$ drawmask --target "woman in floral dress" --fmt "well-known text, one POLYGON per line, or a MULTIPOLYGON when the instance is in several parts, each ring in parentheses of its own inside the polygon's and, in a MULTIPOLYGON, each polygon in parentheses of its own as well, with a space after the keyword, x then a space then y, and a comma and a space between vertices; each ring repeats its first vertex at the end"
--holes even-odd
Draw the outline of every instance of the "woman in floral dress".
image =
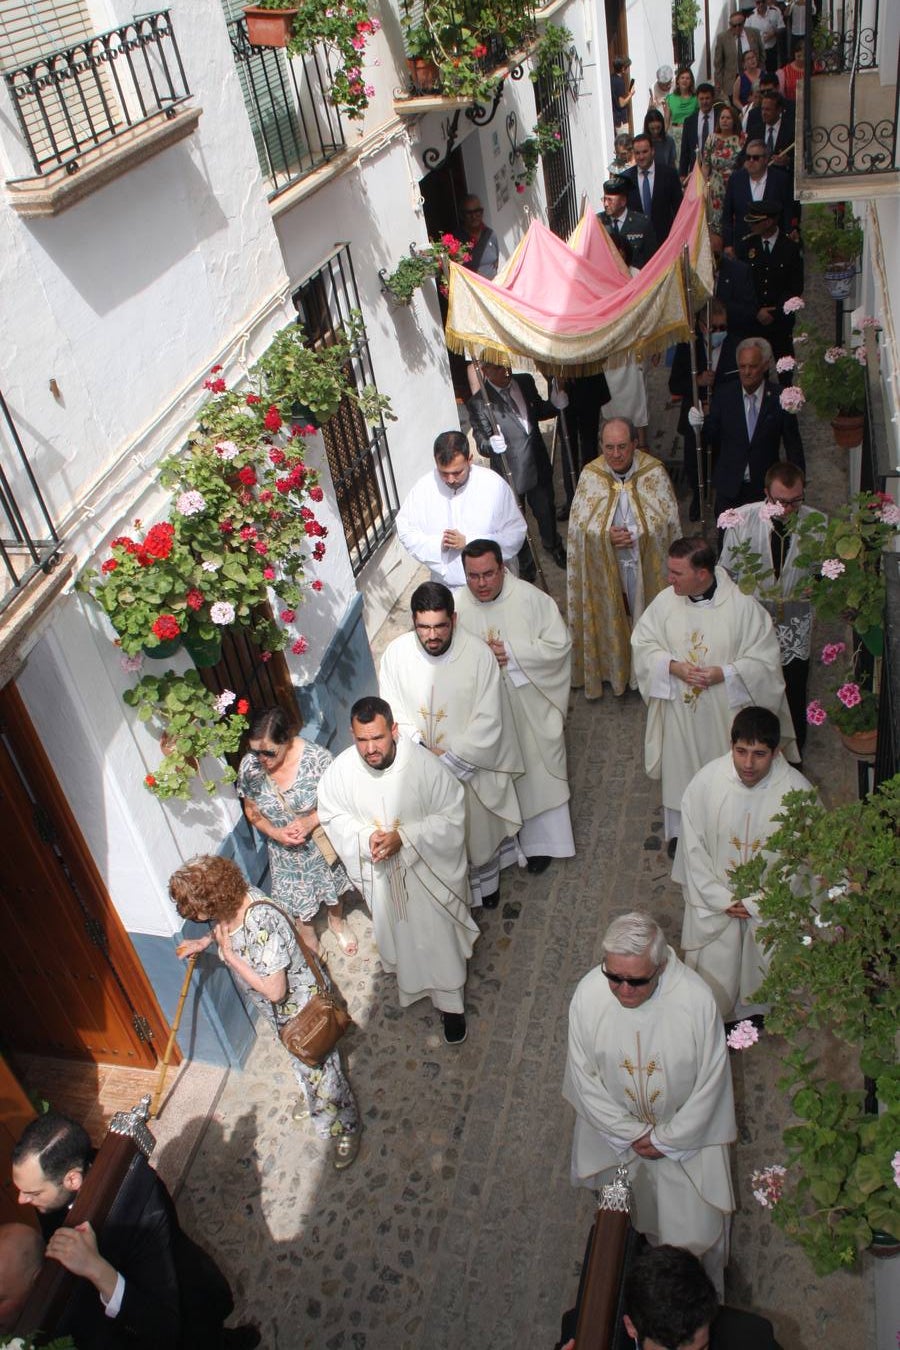
MULTIPOLYGON (((204 937, 183 941, 176 951, 181 959, 200 954, 215 942, 220 957, 272 1027, 276 1034, 309 1000, 317 989, 315 977, 304 957, 288 919, 273 906, 264 893, 249 885, 234 861, 218 856, 202 855, 187 862, 170 877, 169 892, 182 919, 212 924, 212 932, 204 937), (250 908, 260 901, 262 908, 250 908)), ((333 1141, 332 1163, 338 1171, 350 1166, 358 1154, 361 1128, 356 1103, 336 1049, 316 1069, 289 1055, 305 1100, 294 1112, 294 1119, 310 1118, 318 1136, 333 1141)))
POLYGON ((708 222, 710 231, 715 234, 721 234, 723 205, 727 185, 745 140, 744 134, 738 131, 736 112, 728 105, 723 105, 719 111, 715 134, 709 138, 703 153, 701 168, 707 183, 708 222))
POLYGON ((319 823, 316 808, 317 785, 333 758, 326 749, 301 739, 283 708, 264 708, 250 718, 248 733, 249 752, 241 761, 236 787, 249 823, 266 837, 271 877, 272 897, 296 918, 302 939, 315 954, 320 949, 313 921, 323 903, 328 907, 328 927, 346 954, 356 955, 357 941, 343 918, 343 896, 353 887, 341 862, 329 868, 312 835, 319 823))

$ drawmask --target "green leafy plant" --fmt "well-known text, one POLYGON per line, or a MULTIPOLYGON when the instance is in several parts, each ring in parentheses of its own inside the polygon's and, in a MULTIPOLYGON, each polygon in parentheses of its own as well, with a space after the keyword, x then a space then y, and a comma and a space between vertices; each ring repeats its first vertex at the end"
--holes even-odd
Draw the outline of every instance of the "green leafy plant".
POLYGON ((826 810, 812 791, 787 794, 765 854, 735 868, 731 875, 735 899, 756 896, 764 922, 761 933, 770 957, 769 971, 757 997, 771 1005, 766 1028, 788 1039, 787 1074, 779 1086, 789 1094, 796 1121, 783 1131, 786 1169, 777 1164, 754 1176, 754 1195, 773 1212, 773 1220, 801 1245, 819 1274, 851 1266, 879 1232, 900 1235, 900 1191, 894 1158, 900 1114, 900 1077, 893 1048, 900 1007, 895 954, 896 900, 900 884, 900 779, 897 775, 865 799, 826 810), (854 1072, 874 1080, 881 1113, 866 1112, 863 1092, 852 1084, 854 1072), (823 1065, 839 1066, 829 1075, 823 1065))
POLYGON ((672 21, 673 31, 683 36, 693 36, 699 21, 700 8, 698 0, 673 0, 672 11, 672 21))
POLYGON ((535 83, 539 81, 547 88, 556 90, 564 83, 566 62, 573 43, 573 35, 566 27, 551 22, 547 24, 539 37, 531 58, 530 80, 535 83))
POLYGON ((367 43, 381 25, 379 19, 369 16, 367 5, 360 0, 336 0, 333 4, 326 0, 258 0, 259 7, 274 10, 296 10, 291 37, 287 49, 290 55, 306 55, 314 52, 319 45, 325 48, 332 63, 330 100, 351 119, 361 118, 375 92, 374 88, 364 81, 361 69, 367 43))
POLYGON ((860 685, 855 678, 855 662, 852 655, 843 660, 847 651, 845 642, 825 644, 820 657, 821 663, 830 669, 830 683, 832 687, 824 704, 819 700, 814 700, 807 706, 806 719, 810 724, 818 726, 830 719, 839 730, 848 735, 875 730, 878 724, 878 700, 872 690, 860 685))
POLYGON ((432 241, 426 249, 415 251, 404 257, 393 272, 382 276, 383 288, 400 303, 408 305, 416 289, 424 285, 427 280, 439 276, 448 261, 467 263, 471 256, 466 245, 450 233, 445 233, 436 241, 432 241))
POLYGON ((160 676, 147 675, 122 696, 126 704, 136 709, 139 721, 153 724, 161 734, 162 760, 155 772, 145 776, 145 786, 160 799, 189 797, 194 777, 199 777, 204 789, 212 796, 220 784, 235 781, 236 771, 221 762, 221 758, 237 752, 246 727, 247 700, 237 700, 232 690, 216 696, 206 688, 196 670, 190 670, 181 676, 169 670, 160 676), (204 777, 204 762, 208 759, 216 760, 217 777, 204 777))
POLYGON ((823 268, 835 267, 855 262, 863 253, 864 237, 862 226, 849 205, 812 204, 804 209, 802 230, 804 245, 823 268))
POLYGON ((254 369, 262 380, 262 389, 266 400, 276 405, 285 421, 296 416, 295 409, 299 407, 309 410, 321 426, 335 415, 343 399, 347 398, 358 406, 366 420, 374 424, 382 417, 393 418, 389 400, 370 385, 357 390, 350 375, 352 357, 365 328, 359 310, 353 310, 343 328, 335 332, 330 342, 309 346, 301 325, 290 325, 278 334, 254 369))
POLYGON ((533 184, 542 156, 556 154, 561 147, 561 135, 558 123, 539 118, 532 130, 532 134, 524 141, 516 146, 516 153, 523 166, 515 174, 514 180, 517 192, 524 192, 525 186, 533 184))
POLYGON ((438 69, 442 96, 482 103, 491 102, 497 90, 498 79, 495 72, 509 53, 522 50, 534 36, 533 14, 517 0, 497 0, 490 6, 480 0, 424 0, 424 6, 405 0, 401 8, 405 44, 410 57, 432 61, 438 69))
POLYGON ((782 407, 787 411, 796 413, 807 402, 811 403, 820 417, 828 421, 840 416, 862 416, 865 409, 865 382, 866 348, 863 344, 851 349, 840 346, 831 346, 805 332, 795 335, 795 350, 803 350, 802 358, 782 357, 777 364, 780 372, 790 370, 794 372, 794 383, 781 391, 780 400, 782 407))

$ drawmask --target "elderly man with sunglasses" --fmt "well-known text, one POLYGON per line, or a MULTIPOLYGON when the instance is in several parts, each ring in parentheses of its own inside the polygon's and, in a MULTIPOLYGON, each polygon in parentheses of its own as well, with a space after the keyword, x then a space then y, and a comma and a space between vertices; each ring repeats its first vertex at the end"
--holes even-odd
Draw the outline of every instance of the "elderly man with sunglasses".
POLYGON ((603 963, 581 979, 570 1006, 568 1056, 562 1094, 576 1110, 572 1157, 572 1184, 596 1189, 610 1181, 618 1165, 627 1166, 635 1200, 634 1225, 653 1245, 676 1242, 699 1257, 721 1297, 734 1201, 727 1150, 736 1137, 732 1084, 722 1023, 712 993, 702 979, 679 960, 651 916, 635 911, 613 920, 602 940, 603 963))

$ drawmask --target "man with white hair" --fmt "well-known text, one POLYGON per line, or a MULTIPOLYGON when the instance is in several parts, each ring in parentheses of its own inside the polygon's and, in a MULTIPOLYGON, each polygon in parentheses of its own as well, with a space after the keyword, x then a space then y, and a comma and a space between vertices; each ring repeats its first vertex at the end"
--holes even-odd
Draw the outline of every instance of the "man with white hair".
POLYGON ((568 1056, 562 1093, 577 1111, 572 1154, 572 1183, 596 1189, 610 1181, 618 1165, 627 1165, 635 1202, 634 1225, 652 1244, 675 1243, 699 1256, 721 1297, 733 1206, 728 1147, 736 1137, 732 1084, 722 1024, 712 993, 702 979, 678 960, 658 924, 648 915, 636 910, 612 921, 602 941, 603 963, 581 979, 570 1006, 568 1056))

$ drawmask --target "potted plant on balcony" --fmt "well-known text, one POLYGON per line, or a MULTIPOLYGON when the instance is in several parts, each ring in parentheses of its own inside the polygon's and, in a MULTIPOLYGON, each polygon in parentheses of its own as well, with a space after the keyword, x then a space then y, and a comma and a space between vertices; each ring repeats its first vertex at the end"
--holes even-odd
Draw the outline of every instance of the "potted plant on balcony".
POLYGON ((284 421, 309 422, 318 426, 325 425, 336 413, 344 398, 357 405, 368 422, 377 423, 380 417, 393 418, 389 400, 370 385, 357 389, 351 377, 353 353, 365 329, 360 311, 353 311, 345 325, 334 332, 330 343, 321 342, 311 348, 301 325, 291 325, 278 334, 258 363, 255 372, 262 379, 261 390, 265 401, 275 405, 284 421))
POLYGON ((522 142, 516 146, 516 154, 522 166, 513 176, 517 192, 524 192, 526 186, 530 186, 534 181, 541 158, 558 152, 561 147, 561 135, 558 124, 539 117, 532 130, 532 134, 522 142))
POLYGON ((836 205, 815 204, 805 208, 803 219, 803 236, 804 244, 823 269, 826 286, 833 299, 844 299, 850 294, 859 259, 863 250, 864 236, 862 227, 849 205, 836 205))
POLYGON ((246 23, 248 40, 252 45, 279 48, 286 48, 292 36, 294 21, 298 12, 297 6, 290 3, 281 4, 276 0, 261 0, 260 5, 246 6, 243 11, 246 23))
POLYGON ((196 670, 190 670, 181 675, 168 671, 161 675, 147 675, 122 696, 126 704, 136 709, 138 720, 152 724, 159 733, 163 758, 155 771, 145 776, 145 786, 160 799, 189 797, 194 778, 199 777, 205 791, 212 796, 220 785, 234 781, 237 772, 222 761, 226 756, 236 754, 247 725, 248 701, 238 700, 231 689, 216 695, 206 688, 196 670))
POLYGON ((861 344, 851 349, 840 346, 829 346, 821 340, 801 331, 795 338, 795 350, 803 350, 802 359, 780 358, 777 364, 779 374, 790 369, 794 375, 794 384, 781 391, 781 406, 787 411, 796 412, 808 401, 812 404, 819 416, 830 421, 836 444, 842 448, 851 448, 861 443, 864 424, 866 347, 861 344))
MULTIPOLYGON (((443 234, 438 241, 432 241, 426 249, 416 250, 415 245, 411 246, 409 256, 404 257, 393 272, 380 274, 383 288, 400 306, 409 304, 416 289, 424 285, 426 281, 447 271, 446 264, 451 261, 466 264, 472 256, 465 244, 448 232, 443 234)), ((440 282, 441 289, 445 290, 445 283, 440 282)))
POLYGON ((249 40, 255 44, 285 47, 290 55, 307 55, 321 45, 328 50, 332 67, 330 97, 332 102, 352 119, 362 118, 375 89, 365 81, 361 70, 368 41, 381 26, 378 18, 370 17, 365 0, 343 0, 331 6, 322 0, 303 0, 298 6, 286 0, 261 0, 261 4, 245 10, 249 40), (261 37, 262 32, 271 33, 268 38, 261 37))
POLYGON ((478 103, 489 103, 497 93, 498 78, 493 72, 505 60, 507 52, 520 50, 534 31, 533 14, 517 0, 498 0, 488 7, 482 0, 427 0, 421 8, 410 0, 403 0, 402 22, 407 52, 411 62, 432 62, 437 68, 442 96, 478 103))
POLYGON ((896 1156, 900 1108, 900 1077, 893 1049, 900 1005, 894 941, 900 828, 900 779, 897 775, 865 799, 826 810, 813 792, 792 792, 785 799, 765 852, 735 869, 731 877, 735 899, 755 896, 764 922, 761 930, 771 963, 758 997, 771 1005, 765 1028, 787 1038, 787 1076, 779 1084, 790 1096, 794 1121, 783 1130, 784 1159, 753 1175, 753 1194, 787 1235, 801 1245, 819 1275, 854 1266, 860 1253, 900 1237, 900 1194, 896 1156), (862 1076, 873 1081, 881 1112, 867 1112, 862 1076))
POLYGON ((408 25, 404 30, 407 55, 407 66, 413 93, 420 96, 440 92, 440 72, 437 64, 432 55, 434 47, 430 31, 423 23, 408 25))
POLYGON ((846 644, 838 642, 825 644, 820 655, 821 664, 830 668, 832 688, 823 701, 818 699, 811 701, 806 710, 806 721, 813 726, 820 726, 831 720, 846 749, 861 758, 873 758, 876 750, 878 718, 878 700, 873 691, 861 685, 855 677, 855 663, 852 656, 848 658, 846 644))

